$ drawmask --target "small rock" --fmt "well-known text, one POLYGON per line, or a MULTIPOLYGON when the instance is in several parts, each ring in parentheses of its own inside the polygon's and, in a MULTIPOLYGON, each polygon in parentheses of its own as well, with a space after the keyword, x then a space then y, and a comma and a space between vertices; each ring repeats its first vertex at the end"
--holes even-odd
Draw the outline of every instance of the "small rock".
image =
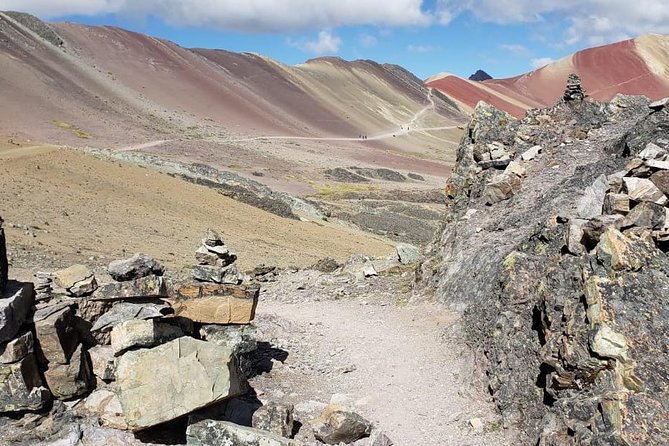
POLYGON ((18 362, 29 354, 33 353, 33 336, 32 332, 26 332, 24 334, 0 347, 0 364, 8 364, 18 362))
POLYGON ((55 272, 54 281, 58 286, 67 290, 75 285, 76 283, 85 281, 95 275, 84 265, 77 264, 55 272))
POLYGON ((257 409, 253 414, 252 421, 253 428, 264 430, 288 438, 292 437, 293 427, 293 414, 294 408, 292 404, 288 403, 284 403, 270 402, 257 409))
POLYGON ((203 244, 210 247, 223 246, 224 242, 218 232, 208 228, 202 241, 203 244))
POLYGON ((199 265, 204 265, 215 266, 219 258, 217 254, 209 250, 205 244, 196 250, 195 255, 196 260, 199 265))
POLYGON ((613 193, 608 193, 605 197, 603 207, 603 212, 606 214, 618 214, 625 215, 629 213, 630 207, 630 200, 629 196, 625 194, 613 193))
POLYGON ((4 298, 0 299, 0 342, 5 342, 13 339, 26 319, 34 301, 34 293, 33 284, 9 281, 6 287, 4 298))
POLYGON ((669 196, 669 171, 664 170, 662 171, 656 172, 649 178, 657 188, 666 195, 669 196))
POLYGON ((378 274, 372 263, 367 263, 369 264, 365 265, 362 271, 363 274, 365 278, 369 277, 378 276, 378 274))
POLYGON ((101 315, 92 326, 91 331, 109 331, 115 326, 125 321, 133 319, 149 319, 161 317, 169 311, 170 307, 167 303, 143 303, 119 302, 108 311, 101 315))
POLYGON ((600 236, 600 241, 596 247, 598 259, 606 265, 608 265, 614 270, 623 270, 636 271, 642 268, 646 263, 649 257, 648 249, 644 249, 644 242, 640 241, 632 241, 619 231, 613 228, 609 228, 600 236))
POLYGON ((33 317, 39 350, 49 364, 68 364, 80 341, 79 334, 76 327, 76 323, 74 313, 69 305, 58 305, 38 310, 33 317))
POLYGON ((623 181, 628 194, 632 200, 639 201, 647 201, 656 203, 664 206, 668 201, 666 196, 655 185, 650 179, 630 177, 625 177, 623 181))
POLYGON ((645 148, 639 153, 638 157, 644 160, 654 160, 659 159, 667 155, 667 151, 661 148, 652 142, 647 144, 645 148))
POLYGON ((75 297, 80 297, 87 296, 93 293, 97 289, 98 285, 95 276, 91 276, 91 277, 75 283, 73 286, 67 289, 68 294, 75 297))
POLYGON ((88 353, 91 360, 92 370, 95 376, 104 381, 113 381, 115 378, 115 373, 114 352, 111 346, 105 345, 98 345, 91 348, 88 353))
POLYGON ((212 282, 222 284, 240 284, 240 275, 236 265, 232 264, 227 266, 222 266, 198 265, 194 265, 192 269, 192 277, 196 280, 207 282, 212 282))
POLYGON ((616 332, 606 325, 602 325, 594 335, 591 341, 590 346, 592 350, 599 355, 605 357, 614 358, 623 361, 627 360, 627 342, 625 336, 616 332))
POLYGON ((125 281, 132 280, 151 275, 160 276, 164 274, 165 268, 157 261, 153 258, 144 254, 138 253, 128 259, 117 260, 110 263, 108 267, 108 272, 114 280, 121 281, 125 281))
POLYGON ((334 258, 327 257, 320 260, 311 267, 311 269, 325 273, 332 273, 342 266, 334 258))
POLYGON ((102 426, 125 431, 128 427, 125 421, 121 404, 117 394, 114 392, 104 389, 98 389, 91 393, 84 401, 84 408, 87 413, 96 416, 100 419, 102 426))
POLYGON ((396 245, 396 250, 399 261, 403 264, 410 264, 417 263, 420 258, 420 250, 417 246, 404 243, 400 243, 396 245))
POLYGON ((537 157, 540 152, 541 154, 542 148, 543 147, 539 145, 535 145, 526 151, 521 155, 521 159, 524 161, 528 161, 532 160, 537 157))
POLYGON ((484 194, 486 202, 486 204, 491 205, 508 199, 516 193, 522 187, 522 180, 515 174, 504 173, 497 176, 486 186, 484 194))
POLYGON ((230 348, 235 356, 237 356, 257 350, 257 343, 256 339, 257 333, 257 329, 252 325, 203 325, 200 329, 200 335, 202 339, 211 342, 230 348))
POLYGON ((342 409, 336 406, 328 406, 320 417, 311 422, 314 434, 317 439, 327 444, 350 443, 370 435, 373 427, 371 423, 356 413, 342 409))
POLYGON ((666 212, 664 206, 649 202, 643 202, 635 206, 621 222, 619 227, 623 228, 636 227, 652 229, 662 229, 664 225, 666 217, 666 212))
POLYGON ((519 163, 515 161, 511 161, 505 170, 505 173, 510 173, 522 178, 526 176, 527 172, 526 168, 524 167, 519 163))
POLYGON ((483 421, 479 418, 473 418, 468 421, 469 424, 474 430, 478 431, 482 431, 484 427, 484 425, 483 421))

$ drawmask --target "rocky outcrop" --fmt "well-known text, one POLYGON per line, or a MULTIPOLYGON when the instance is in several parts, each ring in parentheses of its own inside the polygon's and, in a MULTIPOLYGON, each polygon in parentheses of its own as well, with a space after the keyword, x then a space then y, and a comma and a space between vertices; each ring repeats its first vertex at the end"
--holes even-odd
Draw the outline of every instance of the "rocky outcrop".
POLYGON ((669 398, 668 351, 669 315, 665 291, 669 288, 669 259, 667 255, 667 195, 650 179, 664 176, 669 115, 666 109, 648 109, 648 99, 619 96, 610 104, 585 101, 575 79, 570 79, 569 97, 552 108, 531 111, 519 122, 483 103, 478 105, 458 150, 457 161, 448 189, 449 206, 442 230, 428 251, 418 277, 422 290, 461 312, 470 344, 485 358, 490 391, 507 424, 523 428, 530 444, 547 445, 610 444, 669 444, 669 411, 662 402, 669 398), (478 156, 479 148, 500 145, 528 172, 501 200, 491 202, 488 187, 501 172, 478 156))

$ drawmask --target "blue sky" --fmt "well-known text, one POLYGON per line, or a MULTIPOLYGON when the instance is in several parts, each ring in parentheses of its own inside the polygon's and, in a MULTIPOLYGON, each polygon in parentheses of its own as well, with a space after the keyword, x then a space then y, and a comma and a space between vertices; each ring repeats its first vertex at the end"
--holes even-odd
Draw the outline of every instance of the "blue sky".
POLYGON ((61 0, 0 0, 0 8, 30 12, 48 20, 64 20, 97 25, 113 25, 172 40, 185 47, 202 47, 261 53, 288 64, 296 64, 317 56, 336 55, 348 60, 361 58, 401 65, 423 78, 442 71, 468 76, 480 67, 495 77, 508 77, 526 72, 545 63, 586 47, 620 40, 648 32, 669 33, 669 6, 665 0, 560 0, 304 0, 61 0))

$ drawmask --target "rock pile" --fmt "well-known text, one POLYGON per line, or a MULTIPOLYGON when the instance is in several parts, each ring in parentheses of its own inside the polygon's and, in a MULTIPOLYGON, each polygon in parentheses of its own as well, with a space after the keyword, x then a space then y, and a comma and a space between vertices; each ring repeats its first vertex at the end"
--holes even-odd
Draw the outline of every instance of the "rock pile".
POLYGON ((193 266, 192 273, 193 278, 199 281, 223 284, 240 284, 242 279, 236 266, 234 263, 237 258, 236 254, 228 249, 219 234, 209 229, 202 241, 202 246, 196 251, 195 256, 197 264, 193 266))
POLYGON ((53 274, 46 272, 37 272, 35 275, 35 283, 36 301, 43 301, 52 299, 53 283, 53 274))
MULTIPOLYGON (((610 104, 584 101, 531 111, 519 122, 488 105, 479 103, 461 144, 449 187, 450 199, 444 229, 425 256, 420 279, 424 292, 434 292, 436 299, 463 309, 463 323, 471 344, 486 360, 489 389, 507 425, 514 425, 525 431, 528 444, 557 445, 594 444, 669 444, 669 410, 657 402, 669 399, 667 334, 669 330, 669 309, 666 299, 669 281, 667 184, 669 112, 665 106, 643 98, 619 96, 610 104), (512 159, 526 171, 513 169, 521 184, 509 179, 510 172, 482 165, 476 154, 476 147, 492 147, 496 142, 505 146, 512 159), (507 175, 506 185, 495 179, 501 174, 507 175)), ((581 99, 581 90, 571 81, 567 91, 581 99)))
POLYGON ((568 102, 571 101, 583 101, 585 98, 585 93, 583 90, 580 77, 576 73, 571 73, 568 77, 566 88, 563 97, 563 99, 568 102))
MULTIPOLYGON (((237 256, 227 248, 217 233, 209 230, 195 256, 199 266, 211 267, 205 275, 194 275, 198 280, 175 281, 165 276, 165 268, 153 258, 142 254, 110 263, 106 271, 114 281, 98 285, 96 274, 83 265, 77 265, 52 273, 38 273, 39 301, 32 284, 10 281, 0 303, 0 412, 10 414, 22 423, 22 415, 53 433, 54 444, 105 444, 105 438, 121 438, 118 444, 136 444, 132 434, 160 425, 160 430, 176 429, 176 437, 187 435, 189 445, 252 444, 302 445, 301 441, 291 440, 295 433, 292 404, 248 402, 248 378, 256 373, 256 329, 252 324, 260 288, 253 284, 241 284, 242 278, 233 267, 237 256), (119 437, 111 429, 125 431, 125 436, 119 437), (208 280, 220 276, 227 280, 208 280), (187 427, 176 420, 186 420, 187 427)), ((343 412, 324 420, 321 428, 323 441, 332 445, 331 438, 355 441, 370 434, 372 425, 354 413, 343 412)), ((18 444, 35 444, 37 433, 24 431, 18 444)), ((261 268, 260 277, 275 273, 273 268, 261 268)), ((0 433, 0 442, 8 438, 0 433)))

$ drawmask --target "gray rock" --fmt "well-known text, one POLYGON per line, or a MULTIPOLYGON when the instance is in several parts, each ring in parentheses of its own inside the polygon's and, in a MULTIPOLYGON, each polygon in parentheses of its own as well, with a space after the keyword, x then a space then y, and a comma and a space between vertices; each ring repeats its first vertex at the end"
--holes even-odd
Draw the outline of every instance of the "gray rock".
POLYGON ((583 196, 579 200, 577 204, 577 214, 578 218, 587 219, 593 218, 602 214, 606 194, 609 189, 608 178, 604 175, 600 175, 591 186, 587 187, 583 196))
POLYGON ((205 235, 202 241, 203 244, 209 247, 222 246, 225 244, 219 233, 209 228, 205 231, 205 235))
POLYGON ((329 257, 321 259, 309 268, 314 270, 326 273, 332 273, 339 269, 342 265, 334 259, 329 257))
POLYGON ((215 266, 219 258, 217 254, 209 250, 206 245, 202 245, 195 253, 195 258, 199 265, 206 265, 215 266))
POLYGON ((168 296, 168 289, 166 281, 163 277, 151 275, 130 281, 106 284, 99 287, 92 297, 95 300, 115 300, 144 298, 159 298, 168 296))
POLYGON ((93 293, 97 289, 98 285, 95 276, 90 277, 75 283, 71 287, 67 289, 68 295, 76 297, 82 297, 87 296, 93 293))
POLYGON ((19 361, 28 355, 34 353, 33 344, 33 336, 32 332, 27 332, 13 340, 8 342, 0 347, 0 364, 11 364, 19 361))
POLYGON ((651 229, 661 229, 664 227, 666 216, 666 208, 657 204, 649 202, 642 202, 635 206, 621 222, 620 225, 621 228, 637 227, 651 229))
POLYGON ((341 409, 335 406, 329 406, 320 417, 311 422, 314 435, 319 440, 327 444, 335 445, 341 443, 351 443, 361 438, 369 436, 373 428, 372 424, 357 413, 341 409))
POLYGON ((229 348, 187 337, 183 337, 151 349, 143 349, 128 351, 117 360, 116 381, 120 391, 119 395, 127 423, 132 430, 139 430, 178 418, 194 411, 239 395, 245 391, 244 386, 237 374, 235 359, 229 348))
POLYGON ((362 272, 365 278, 376 276, 378 276, 378 274, 372 263, 371 262, 367 264, 363 268, 362 272))
POLYGON ((34 291, 32 283, 25 283, 9 281, 5 290, 5 297, 0 299, 0 342, 5 342, 11 340, 18 333, 19 329, 27 317, 34 300, 34 291))
POLYGON ((220 446, 224 445, 255 446, 302 446, 302 444, 294 440, 287 439, 272 433, 257 429, 237 425, 226 421, 202 420, 189 425, 187 429, 187 446, 220 446))
POLYGON ((638 157, 644 160, 653 160, 660 159, 667 155, 667 151, 661 148, 653 143, 648 143, 645 148, 645 149, 641 151, 638 155, 638 157))
POLYGON ((653 202, 664 206, 668 201, 666 196, 655 185, 651 180, 646 178, 626 177, 623 180, 627 193, 631 199, 638 202, 645 201, 653 202))
POLYGON ((115 361, 114 352, 111 346, 105 345, 98 345, 93 347, 88 351, 91 361, 92 371, 95 376, 101 380, 106 381, 113 381, 115 378, 115 361))
POLYGON ((80 343, 67 364, 50 363, 47 370, 44 373, 45 380, 54 397, 58 399, 65 400, 71 399, 85 394, 95 386, 95 379, 90 366, 90 362, 82 345, 80 343))
POLYGON ((403 264, 410 264, 417 263, 420 258, 420 248, 409 244, 401 243, 396 245, 396 250, 398 257, 399 261, 403 264))
POLYGON ((203 325, 200 329, 200 335, 202 339, 222 346, 226 346, 231 349, 233 355, 237 356, 257 350, 257 340, 256 342, 257 331, 256 327, 252 325, 203 325))
POLYGON ((659 111, 665 108, 669 102, 669 98, 664 98, 659 100, 652 102, 648 105, 649 108, 656 111, 659 111))
POLYGON ((118 260, 111 262, 108 266, 108 271, 114 280, 121 281, 125 281, 132 280, 151 275, 162 276, 165 270, 164 266, 153 258, 147 255, 141 253, 137 253, 130 258, 122 260, 118 260))
POLYGON ((59 305, 52 308, 47 307, 36 313, 33 318, 34 319, 35 331, 37 339, 38 350, 49 364, 68 364, 73 353, 79 344, 80 339, 72 309, 69 305, 59 305))
POLYGON ((485 189, 486 204, 491 205, 511 198, 522 186, 522 181, 516 174, 505 173, 496 176, 493 181, 488 184, 485 189))
POLYGON ((240 276, 236 265, 232 264, 224 267, 204 265, 194 265, 192 269, 192 277, 196 280, 207 282, 212 282, 222 284, 240 284, 240 276))
POLYGON ((3 297, 5 292, 8 281, 8 263, 6 247, 6 240, 4 231, 3 226, 4 221, 0 216, 0 298, 3 297))
POLYGON ((109 311, 100 316, 92 326, 91 331, 109 331, 115 326, 130 319, 149 319, 162 317, 170 308, 169 304, 163 303, 143 303, 119 302, 113 306, 109 311))
POLYGON ((294 421, 293 413, 294 409, 293 404, 287 403, 269 402, 256 410, 253 414, 252 423, 254 428, 274 433, 282 437, 290 438, 292 436, 294 421))
POLYGON ((179 327, 164 323, 159 323, 152 319, 150 320, 133 319, 121 323, 115 326, 111 332, 111 345, 115 356, 119 356, 129 349, 140 347, 149 348, 181 337, 185 334, 179 327))
POLYGON ((630 198, 626 194, 612 193, 607 193, 604 200, 603 211, 606 214, 618 214, 625 215, 629 213, 630 207, 630 198))
POLYGON ((650 178, 654 185, 662 192, 669 197, 669 171, 664 170, 664 171, 655 172, 650 178))
POLYGON ((40 409, 51 400, 51 394, 43 385, 39 372, 36 360, 33 354, 29 354, 19 361, 11 364, 0 364, 0 412, 15 412, 28 410, 33 411, 40 409))
POLYGON ((542 147, 540 145, 536 145, 522 153, 521 158, 524 161, 530 161, 536 158, 541 151, 542 151, 542 147))

